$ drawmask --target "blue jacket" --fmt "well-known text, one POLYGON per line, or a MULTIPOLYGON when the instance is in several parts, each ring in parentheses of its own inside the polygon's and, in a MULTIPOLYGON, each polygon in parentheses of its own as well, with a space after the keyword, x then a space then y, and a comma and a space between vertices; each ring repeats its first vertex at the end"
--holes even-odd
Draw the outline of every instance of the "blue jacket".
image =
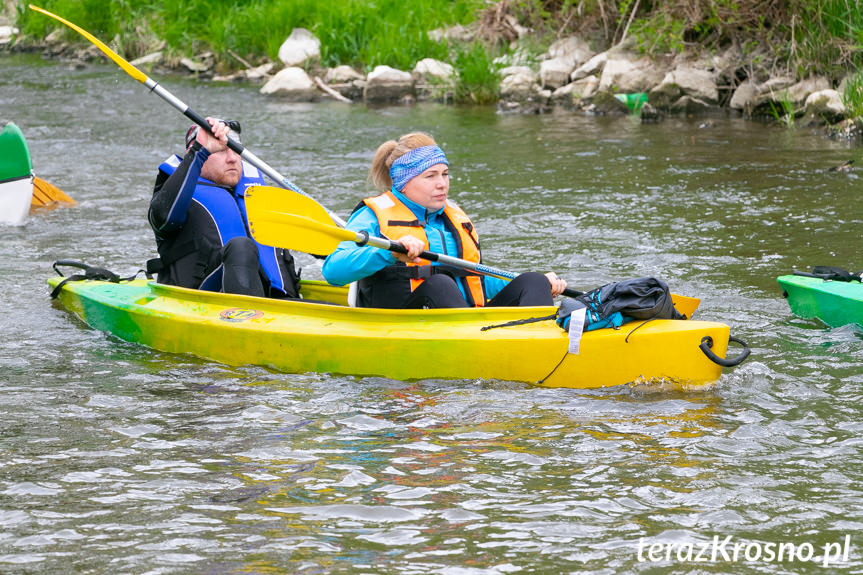
MULTIPOLYGON (((255 167, 243 162, 241 180, 234 189, 228 189, 200 177, 202 167, 210 154, 204 147, 194 146, 185 159, 173 155, 161 164, 150 209, 150 223, 154 230, 163 264, 167 268, 182 260, 181 265, 188 265, 193 260, 183 259, 189 253, 220 249, 231 239, 237 237, 250 237, 243 194, 248 186, 265 184, 263 176, 255 167), (181 166, 186 170, 179 185, 165 185, 168 179, 181 166)), ((270 289, 282 295, 290 295, 297 289, 291 285, 293 270, 283 249, 257 244, 260 264, 270 283, 270 289)), ((184 285, 217 292, 221 283, 221 267, 215 269, 199 264, 206 268, 205 277, 197 278, 201 285, 184 285)), ((196 283, 189 280, 190 270, 169 270, 165 282, 180 285, 196 283)))
MULTIPOLYGON (((393 265, 398 261, 391 251, 369 246, 357 246, 354 242, 346 241, 339 244, 338 248, 324 260, 322 272, 327 282, 333 285, 345 285, 371 275, 387 266, 393 265)), ((427 222, 424 227, 429 241, 429 251, 458 257, 457 242, 445 225, 442 214, 443 209, 432 212, 410 200, 400 192, 393 190, 393 194, 415 214, 418 220, 427 222)), ((380 237, 381 233, 376 215, 368 206, 364 206, 352 214, 345 227, 354 231, 367 231, 370 235, 380 237)), ((483 278, 486 295, 489 299, 495 296, 506 284, 507 280, 487 276, 483 278)), ((458 285, 466 298, 463 286, 458 285)))

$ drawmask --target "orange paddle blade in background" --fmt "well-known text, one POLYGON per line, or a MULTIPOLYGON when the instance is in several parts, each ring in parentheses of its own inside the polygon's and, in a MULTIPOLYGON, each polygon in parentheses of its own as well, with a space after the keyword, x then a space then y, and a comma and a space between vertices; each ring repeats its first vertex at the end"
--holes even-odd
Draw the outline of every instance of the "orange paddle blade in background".
POLYGON ((35 208, 52 208, 61 204, 74 205, 76 201, 52 184, 38 177, 34 177, 33 184, 33 195, 31 201, 31 211, 35 208))

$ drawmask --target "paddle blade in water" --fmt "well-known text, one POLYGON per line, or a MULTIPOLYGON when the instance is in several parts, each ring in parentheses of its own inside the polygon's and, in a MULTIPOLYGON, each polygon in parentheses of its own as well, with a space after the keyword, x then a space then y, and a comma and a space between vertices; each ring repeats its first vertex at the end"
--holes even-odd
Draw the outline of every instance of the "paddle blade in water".
POLYGON ((54 207, 59 204, 64 204, 75 205, 76 201, 52 184, 38 177, 34 177, 33 194, 31 202, 31 209, 45 207, 54 207))

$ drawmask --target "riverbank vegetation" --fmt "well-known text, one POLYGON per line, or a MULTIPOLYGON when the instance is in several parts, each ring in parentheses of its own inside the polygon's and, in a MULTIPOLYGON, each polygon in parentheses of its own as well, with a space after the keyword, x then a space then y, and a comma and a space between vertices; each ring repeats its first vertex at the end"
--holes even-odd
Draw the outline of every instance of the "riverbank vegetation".
MULTIPOLYGON (((457 100, 490 103, 496 96, 495 66, 505 59, 538 57, 556 39, 577 33, 599 51, 628 39, 641 53, 655 55, 688 51, 715 53, 732 45, 739 47, 752 67, 773 74, 781 73, 801 78, 816 74, 838 79, 847 77, 844 95, 847 108, 863 115, 863 75, 852 73, 863 68, 863 11, 858 0, 673 0, 666 2, 643 0, 454 0, 445 3, 438 0, 354 0, 350 2, 331 0, 261 0, 239 3, 232 0, 153 0, 145 5, 121 0, 43 0, 40 5, 75 22, 102 38, 106 38, 129 59, 159 48, 177 57, 209 51, 215 54, 223 70, 240 66, 238 55, 246 62, 275 61, 281 44, 293 27, 309 28, 321 41, 321 65, 348 64, 367 71, 380 64, 410 70, 418 60, 429 57, 453 63, 458 79, 457 100), (471 31, 463 36, 433 40, 427 32, 461 26, 471 31)), ((59 27, 58 23, 26 9, 26 2, 17 2, 17 24, 26 38, 40 39, 59 27)), ((72 32, 61 31, 67 41, 81 42, 72 32)))

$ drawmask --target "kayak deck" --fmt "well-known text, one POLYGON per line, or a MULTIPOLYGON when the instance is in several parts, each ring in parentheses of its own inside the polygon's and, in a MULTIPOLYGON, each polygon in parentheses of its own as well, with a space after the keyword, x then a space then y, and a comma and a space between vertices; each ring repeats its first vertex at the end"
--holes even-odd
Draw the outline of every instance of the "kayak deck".
POLYGON ((817 318, 832 327, 838 327, 852 323, 863 325, 863 284, 855 281, 850 282, 829 280, 819 278, 795 275, 785 275, 777 278, 793 314, 806 319, 817 318))
MULTIPOLYGON (((419 310, 384 310, 346 307, 346 289, 333 287, 322 282, 304 281, 301 290, 306 301, 286 301, 186 289, 143 280, 120 283, 89 281, 68 282, 59 293, 60 302, 93 328, 163 351, 192 354, 233 365, 258 364, 291 373, 318 372, 411 380, 432 378, 513 380, 555 387, 592 388, 656 379, 689 384, 701 384, 717 380, 722 370, 697 347, 705 336, 713 339, 712 351, 722 358, 727 350, 729 330, 726 324, 689 320, 657 320, 625 324, 620 330, 604 329, 583 333, 578 355, 568 354, 568 335, 551 320, 487 329, 483 328, 518 320, 553 315, 554 307, 526 307, 419 310)), ((48 283, 54 287, 64 278, 51 278, 48 283)))

